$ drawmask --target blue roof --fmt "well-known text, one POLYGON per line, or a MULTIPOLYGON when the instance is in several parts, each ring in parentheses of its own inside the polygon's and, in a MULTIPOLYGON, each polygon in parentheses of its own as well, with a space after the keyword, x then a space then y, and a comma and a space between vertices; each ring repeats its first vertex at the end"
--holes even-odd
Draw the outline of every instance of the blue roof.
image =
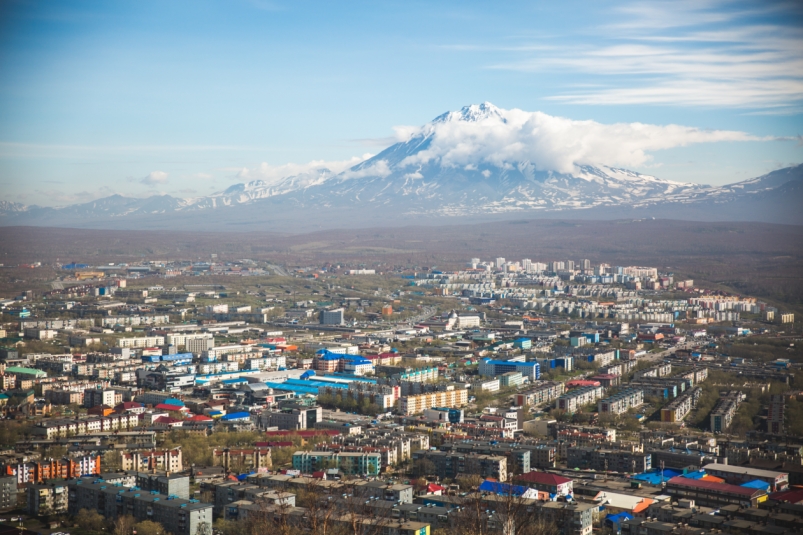
POLYGON ((633 519, 635 517, 631 514, 626 512, 621 512, 617 514, 610 514, 606 515, 605 520, 606 523, 609 522, 614 524, 618 524, 624 521, 633 519))
POLYGON ((533 361, 529 362, 505 361, 485 359, 485 362, 490 364, 497 365, 522 366, 541 366, 537 362, 533 361))
POLYGON ((227 414, 222 417, 222 421, 241 419, 246 418, 250 418, 250 413, 246 412, 236 412, 234 413, 227 414))
POLYGON ((245 383, 249 382, 246 379, 242 378, 239 378, 235 379, 230 379, 222 380, 221 383, 226 384, 234 384, 245 383))
POLYGON ((740 485, 742 487, 758 489, 764 490, 768 490, 770 486, 767 482, 759 480, 753 480, 740 485))
POLYGON ((512 494, 516 496, 522 496, 529 488, 522 486, 513 486, 508 484, 485 480, 479 487, 479 491, 491 492, 502 495, 508 495, 512 494))
POLYGON ((345 389, 349 388, 347 384, 321 381, 314 380, 288 379, 283 383, 280 384, 286 384, 294 386, 309 387, 316 389, 320 387, 328 387, 345 389))
POLYGON ((310 386, 304 386, 281 383, 266 382, 265 384, 271 388, 278 390, 282 390, 290 392, 305 394, 309 394, 318 395, 318 388, 310 386))
POLYGON ((663 469, 663 478, 660 470, 652 471, 634 475, 632 478, 638 481, 643 481, 652 485, 659 485, 662 481, 665 482, 675 476, 684 475, 680 471, 668 469, 663 469))
POLYGON ((174 398, 168 398, 161 402, 163 403, 180 406, 184 406, 184 402, 178 399, 174 398))

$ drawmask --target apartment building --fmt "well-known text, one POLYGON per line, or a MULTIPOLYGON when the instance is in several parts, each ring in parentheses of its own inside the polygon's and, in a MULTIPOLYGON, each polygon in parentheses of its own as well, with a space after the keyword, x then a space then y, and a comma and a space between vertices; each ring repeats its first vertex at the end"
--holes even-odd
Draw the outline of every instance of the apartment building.
POLYGON ((113 414, 106 416, 73 420, 63 419, 55 419, 38 422, 33 429, 32 434, 51 439, 59 437, 64 438, 71 436, 76 436, 105 431, 128 430, 138 426, 141 418, 136 414, 123 414, 113 414))
POLYGON ((213 466, 223 466, 226 471, 245 472, 263 469, 268 469, 272 467, 271 454, 270 448, 231 449, 232 448, 216 449, 213 450, 213 466))
POLYGON ((598 412, 601 414, 607 414, 620 415, 626 413, 629 409, 641 406, 644 402, 644 393, 642 389, 634 388, 628 388, 607 398, 602 399, 598 401, 598 412))
POLYGON ((381 454, 377 453, 313 451, 296 451, 293 456, 292 464, 294 469, 309 473, 327 468, 336 468, 348 475, 378 476, 380 472, 382 464, 381 454))
POLYGON ((154 470, 169 472, 179 472, 184 469, 182 452, 180 446, 172 450, 158 450, 125 452, 121 452, 121 469, 125 471, 133 471, 144 472, 154 470))
POLYGON ((468 400, 468 391, 464 389, 458 389, 456 390, 430 393, 411 396, 406 396, 399 398, 399 411, 404 415, 411 415, 423 412, 426 409, 438 407, 449 408, 461 407, 467 404, 468 400))
POLYGON ((671 363, 660 363, 650 367, 636 371, 634 377, 638 379, 645 377, 654 377, 656 378, 667 377, 671 374, 672 368, 671 363))
POLYGON ((594 403, 604 395, 604 388, 601 386, 587 385, 564 393, 556 399, 555 407, 559 409, 564 410, 570 413, 574 413, 582 406, 590 403, 594 403))
POLYGON ((189 476, 175 473, 150 471, 145 473, 141 472, 135 473, 135 486, 145 491, 150 492, 155 491, 160 494, 178 496, 179 498, 190 499, 190 480, 189 476))
POLYGON ((531 450, 526 448, 520 447, 510 444, 501 444, 493 445, 489 443, 473 442, 464 443, 458 442, 456 443, 445 443, 440 447, 440 451, 461 453, 464 454, 474 454, 496 456, 504 456, 507 460, 507 472, 510 474, 523 474, 531 471, 531 450))
POLYGON ((160 347, 165 344, 165 336, 147 336, 145 337, 135 337, 119 338, 117 341, 117 347, 124 348, 139 348, 160 347))
POLYGON ((517 406, 533 406, 551 402, 564 394, 565 390, 564 383, 555 381, 545 381, 527 390, 527 391, 515 394, 515 402, 517 406))
POLYGON ((75 515, 80 509, 96 510, 109 521, 123 515, 132 515, 137 522, 148 520, 162 524, 167 532, 177 535, 196 535, 203 532, 211 533, 213 505, 193 499, 187 500, 171 495, 164 495, 154 491, 149 492, 107 483, 103 480, 89 481, 79 479, 68 483, 68 514, 75 515))
POLYGON ((70 479, 90 475, 99 475, 101 468, 101 457, 88 455, 75 458, 52 459, 48 460, 6 464, 3 469, 6 474, 14 476, 18 485, 33 483, 41 484, 53 479, 70 479))
POLYGON ((26 498, 27 511, 29 515, 39 516, 43 516, 63 514, 68 511, 68 497, 67 486, 64 481, 50 481, 43 484, 33 484, 27 487, 26 498))
POLYGON ((730 391, 719 399, 716 404, 710 415, 710 428, 713 433, 721 433, 728 430, 737 411, 741 403, 743 395, 740 391, 730 391))
POLYGON ((588 447, 568 447, 567 452, 567 467, 605 471, 614 471, 624 473, 639 473, 647 471, 652 467, 652 457, 650 453, 599 449, 588 447))
POLYGON ((113 407, 122 402, 122 394, 110 389, 93 388, 84 390, 83 403, 85 408, 90 408, 102 405, 113 407))
POLYGON ((17 496, 18 486, 16 477, 12 476, 0 477, 0 511, 3 511, 17 507, 17 496))
POLYGON ((661 421, 671 423, 682 422, 696 405, 702 393, 702 387, 696 387, 686 392, 661 409, 661 421))
POLYGON ((475 474, 485 478, 493 478, 499 481, 506 481, 508 473, 507 466, 507 458, 503 456, 497 456, 468 453, 462 453, 430 450, 414 452, 412 457, 414 462, 424 458, 435 466, 435 474, 442 478, 454 479, 460 475, 475 474))

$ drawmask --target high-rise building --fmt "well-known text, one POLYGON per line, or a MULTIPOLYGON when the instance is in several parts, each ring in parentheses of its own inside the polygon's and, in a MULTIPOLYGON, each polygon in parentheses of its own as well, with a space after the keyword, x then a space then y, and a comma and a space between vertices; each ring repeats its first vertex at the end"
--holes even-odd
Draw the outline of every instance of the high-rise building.
POLYGON ((96 406, 105 405, 109 407, 113 407, 117 404, 115 399, 117 392, 114 390, 107 390, 95 388, 84 390, 84 406, 87 408, 91 408, 96 406))
POLYGON ((503 257, 500 257, 496 258, 496 267, 498 268, 502 268, 506 262, 505 258, 503 257))
POLYGON ((771 395, 769 403, 767 421, 767 431, 772 434, 784 434, 785 403, 785 397, 782 395, 771 395))
POLYGON ((591 269, 591 261, 588 259, 585 259, 581 260, 581 265, 582 269, 586 270, 591 269))
POLYGON ((336 308, 338 309, 326 310, 322 310, 320 313, 320 324, 325 325, 342 325, 344 322, 344 308, 336 308))

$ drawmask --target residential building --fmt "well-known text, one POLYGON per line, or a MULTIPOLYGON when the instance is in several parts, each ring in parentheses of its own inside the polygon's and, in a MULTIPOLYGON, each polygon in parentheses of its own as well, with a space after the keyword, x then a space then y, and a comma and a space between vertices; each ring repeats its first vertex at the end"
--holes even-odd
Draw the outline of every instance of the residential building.
POLYGON ((139 348, 160 347, 165 344, 165 336, 147 336, 145 337, 135 337, 119 338, 117 341, 117 347, 124 348, 139 348))
POLYGON ((121 469, 127 471, 136 471, 143 472, 151 470, 156 470, 168 472, 179 472, 184 469, 181 448, 178 447, 172 450, 160 450, 125 452, 121 452, 121 469))
POLYGON ((741 391, 731 391, 720 398, 712 411, 710 415, 710 428, 713 433, 721 433, 728 430, 737 411, 741 403, 742 395, 741 391))
POLYGON ((99 475, 101 471, 101 456, 86 456, 75 458, 52 459, 48 460, 6 464, 3 471, 8 475, 13 475, 16 479, 18 485, 31 484, 42 484, 54 479, 71 479, 89 475, 99 475))
POLYGON ((767 419, 767 431, 772 434, 780 435, 784 434, 785 403, 786 399, 784 395, 775 394, 770 396, 767 419))
POLYGON ((518 406, 528 406, 539 405, 543 403, 548 403, 564 394, 565 390, 564 383, 555 381, 542 381, 526 391, 515 394, 515 404, 518 406))
POLYGON ((122 394, 110 389, 93 388, 84 390, 83 401, 84 407, 91 408, 102 405, 113 407, 122 401, 122 394))
POLYGON ((160 523, 166 531, 175 535, 196 535, 204 532, 211 533, 213 505, 208 503, 202 503, 195 499, 187 500, 172 496, 109 484, 103 481, 87 481, 79 479, 68 483, 68 514, 75 515, 80 509, 96 510, 108 520, 112 520, 122 515, 132 515, 137 522, 148 520, 160 523))
POLYGON ((554 522, 562 535, 591 535, 592 531, 594 514, 600 507, 596 504, 582 503, 550 502, 536 504, 541 517, 547 522, 554 522))
POLYGON ((0 477, 0 511, 4 511, 15 508, 17 505, 17 493, 18 491, 17 478, 13 476, 6 477, 0 477))
POLYGON ((455 390, 429 393, 411 396, 404 396, 399 399, 399 411, 404 415, 412 415, 422 412, 426 409, 437 407, 452 408, 461 407, 467 404, 468 400, 468 392, 464 389, 457 389, 455 390))
POLYGON ((270 448, 230 449, 232 448, 216 449, 213 450, 213 466, 223 466, 227 472, 229 471, 238 473, 254 471, 261 469, 268 469, 272 467, 270 448))
POLYGON ((702 393, 702 387, 695 387, 677 398, 661 409, 661 421, 672 423, 682 422, 696 405, 702 393))
POLYGON ((43 484, 33 484, 27 487, 27 511, 29 515, 38 516, 42 516, 55 515, 67 513, 68 509, 68 497, 67 486, 64 481, 50 481, 43 484))
POLYGON ((354 495, 362 497, 373 497, 397 503, 413 503, 414 493, 414 488, 412 485, 398 484, 389 484, 383 481, 357 481, 354 486, 354 495))
POLYGON ((644 402, 644 394, 642 389, 634 388, 627 388, 607 398, 602 399, 598 401, 598 412, 601 414, 607 414, 620 415, 625 413, 630 409, 640 407, 644 402))
POLYGON ((554 474, 543 472, 532 471, 516 477, 515 480, 518 484, 522 484, 540 491, 545 492, 551 495, 562 496, 571 496, 573 493, 573 480, 554 474))
POLYGON ((507 458, 503 456, 496 456, 477 454, 468 454, 440 451, 420 451, 412 453, 414 462, 424 458, 435 466, 435 474, 442 478, 448 478, 453 479, 460 475, 467 474, 475 474, 485 478, 493 478, 499 481, 507 481, 507 458))
MULTIPOLYGON (((186 475, 167 472, 139 472, 135 473, 135 486, 147 492, 156 492, 160 494, 177 496, 184 499, 190 499, 190 478, 186 475)), ((109 478, 104 478, 107 482, 109 478)))
POLYGON ((568 447, 567 452, 567 467, 603 471, 614 471, 622 473, 640 473, 650 470, 652 466, 652 457, 650 453, 613 450, 606 450, 589 447, 568 447))
POLYGON ((326 468, 336 468, 348 475, 362 475, 375 476, 379 475, 382 464, 381 455, 377 453, 345 452, 313 451, 296 451, 293 456, 292 464, 294 469, 307 473, 311 473, 326 468))
POLYGON ((572 413, 577 412, 578 409, 584 405, 596 402, 604 393, 604 387, 590 385, 577 388, 570 391, 566 392, 556 399, 556 408, 572 413))

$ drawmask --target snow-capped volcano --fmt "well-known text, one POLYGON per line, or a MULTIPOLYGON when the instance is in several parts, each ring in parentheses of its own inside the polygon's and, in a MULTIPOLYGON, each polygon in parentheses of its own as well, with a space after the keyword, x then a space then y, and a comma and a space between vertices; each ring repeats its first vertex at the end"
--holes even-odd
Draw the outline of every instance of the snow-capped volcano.
POLYGON ((202 225, 215 226, 241 218, 255 225, 262 221, 283 223, 301 218, 307 223, 327 220, 330 213, 371 224, 372 219, 389 215, 432 218, 510 214, 525 216, 591 213, 600 218, 621 217, 625 210, 650 210, 659 215, 694 219, 711 217, 775 221, 791 214, 799 219, 802 166, 780 170, 761 177, 723 187, 712 187, 666 180, 626 169, 649 161, 649 152, 682 144, 750 138, 741 132, 705 131, 673 125, 659 126, 635 123, 607 125, 589 121, 576 121, 536 112, 501 109, 487 102, 442 114, 423 126, 396 128, 399 141, 383 151, 338 173, 321 166, 276 180, 256 180, 240 183, 209 196, 187 199, 162 196, 139 199, 116 196, 58 209, 26 207, 13 203, 0 203, 0 224, 50 224, 67 216, 79 224, 115 220, 120 221, 145 217, 152 222, 185 221, 190 229, 202 225))

